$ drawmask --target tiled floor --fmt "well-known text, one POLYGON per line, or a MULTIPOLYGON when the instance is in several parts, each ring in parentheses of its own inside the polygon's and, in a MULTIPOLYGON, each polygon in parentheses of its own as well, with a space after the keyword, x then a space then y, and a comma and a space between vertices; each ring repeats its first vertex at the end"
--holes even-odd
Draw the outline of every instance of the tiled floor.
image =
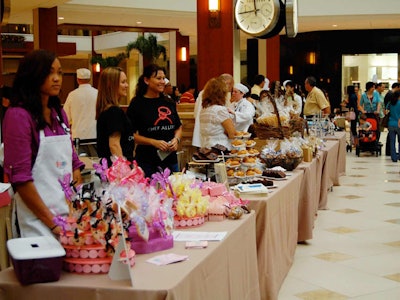
MULTIPOLYGON (((333 188, 328 197, 328 210, 320 210, 315 224, 313 239, 297 246, 294 262, 281 288, 279 295, 279 300, 343 300, 347 299, 368 300, 400 300, 400 167, 400 163, 393 163, 389 157, 384 155, 384 146, 382 156, 377 157, 364 152, 357 158, 355 151, 347 154, 346 176, 340 178, 340 185, 333 188)), ((382 134, 381 141, 386 141, 386 133, 382 134)))

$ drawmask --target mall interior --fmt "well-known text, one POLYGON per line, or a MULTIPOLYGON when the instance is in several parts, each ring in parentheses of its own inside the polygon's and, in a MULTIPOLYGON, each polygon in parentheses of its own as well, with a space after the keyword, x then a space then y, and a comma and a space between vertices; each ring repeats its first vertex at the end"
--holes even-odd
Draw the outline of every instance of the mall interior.
MULTIPOLYGON (((76 69, 83 67, 91 69, 95 88, 99 74, 106 65, 98 66, 93 58, 114 57, 125 51, 127 44, 142 36, 155 35, 159 44, 165 47, 167 56, 156 59, 157 64, 165 67, 168 80, 183 91, 193 84, 200 92, 209 78, 225 73, 232 74, 235 80, 252 86, 254 75, 263 74, 271 81, 291 80, 304 90, 304 79, 310 75, 317 78, 317 86, 327 91, 332 108, 339 108, 348 85, 358 85, 362 91, 368 81, 384 82, 388 91, 392 83, 399 81, 400 43, 400 0, 339 0, 335 1, 305 0, 292 1, 297 4, 298 31, 295 37, 288 37, 284 28, 275 36, 262 39, 243 33, 234 20, 235 0, 218 0, 217 25, 209 20, 216 15, 209 10, 209 0, 138 0, 134 1, 58 0, 2 1, 2 14, 0 66, 0 85, 11 85, 21 57, 32 49, 43 48, 55 51, 60 58, 64 72, 61 99, 63 103, 69 92, 76 88, 76 69)), ((327 195, 328 206, 316 212, 312 239, 298 242, 293 259, 289 258, 290 270, 279 278, 276 293, 261 293, 261 299, 284 300, 400 299, 400 202, 399 198, 400 168, 383 152, 378 156, 364 152, 360 157, 348 150, 345 154, 346 166, 338 184, 331 187, 327 195)), ((134 93, 134 88, 146 62, 138 51, 132 50, 129 57, 118 63, 127 73, 130 88, 128 96, 121 104, 128 105, 134 93)), ((181 107, 180 115, 185 125, 182 146, 187 161, 192 151, 191 141, 194 122, 193 107, 181 107)), ((386 130, 379 139, 383 144, 386 140, 386 130)), ((350 140, 347 130, 345 144, 350 140)), ((239 299, 233 295, 228 299, 239 299)))

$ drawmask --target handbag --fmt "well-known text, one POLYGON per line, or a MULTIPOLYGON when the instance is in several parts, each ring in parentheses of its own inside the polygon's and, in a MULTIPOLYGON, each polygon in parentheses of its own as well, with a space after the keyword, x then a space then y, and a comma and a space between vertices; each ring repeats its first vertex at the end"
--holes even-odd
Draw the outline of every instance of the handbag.
POLYGON ((385 115, 382 120, 382 126, 386 128, 388 128, 388 124, 390 115, 390 111, 388 111, 385 115))
POLYGON ((346 112, 345 114, 345 118, 348 122, 349 121, 355 120, 356 116, 356 115, 353 108, 351 108, 350 111, 346 112))

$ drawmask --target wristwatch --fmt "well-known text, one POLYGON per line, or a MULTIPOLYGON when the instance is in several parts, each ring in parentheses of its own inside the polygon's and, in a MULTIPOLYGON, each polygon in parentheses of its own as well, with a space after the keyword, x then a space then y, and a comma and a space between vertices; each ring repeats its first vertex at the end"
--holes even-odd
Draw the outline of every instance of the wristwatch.
POLYGON ((235 19, 237 24, 242 31, 252 36, 260 38, 265 38, 271 36, 271 33, 278 31, 277 35, 284 26, 284 19, 282 23, 282 9, 284 13, 284 6, 281 0, 255 0, 251 1, 247 0, 238 0, 235 5, 235 19), (276 27, 280 27, 279 31, 276 27))
POLYGON ((297 0, 286 0, 285 7, 285 19, 286 23, 285 27, 287 36, 292 38, 296 36, 298 32, 298 15, 297 4, 297 0))

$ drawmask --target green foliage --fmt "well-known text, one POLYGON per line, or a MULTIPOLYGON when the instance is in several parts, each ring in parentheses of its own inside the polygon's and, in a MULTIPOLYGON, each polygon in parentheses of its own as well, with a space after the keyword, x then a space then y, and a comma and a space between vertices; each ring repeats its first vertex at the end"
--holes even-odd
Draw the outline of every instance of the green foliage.
POLYGON ((120 53, 115 56, 106 57, 104 58, 100 56, 93 56, 91 59, 91 65, 99 63, 102 68, 111 67, 113 66, 114 67, 118 66, 120 62, 126 58, 127 58, 127 56, 124 52, 120 53))
POLYGON ((157 43, 157 37, 151 34, 146 37, 143 35, 139 36, 135 41, 128 43, 126 50, 127 55, 129 56, 130 51, 134 49, 138 50, 143 56, 143 57, 149 61, 153 62, 161 56, 159 55, 163 55, 164 62, 166 59, 166 48, 163 46, 157 43))
POLYGON ((131 50, 136 49, 142 54, 144 58, 150 62, 153 62, 157 59, 162 55, 165 62, 166 58, 166 48, 163 46, 157 43, 157 37, 151 34, 147 37, 141 35, 134 41, 127 44, 125 54, 124 52, 120 53, 115 56, 110 56, 104 58, 100 56, 93 56, 91 59, 91 65, 99 63, 103 69, 107 67, 114 66, 118 66, 120 62, 126 58, 129 58, 129 54, 131 50))

